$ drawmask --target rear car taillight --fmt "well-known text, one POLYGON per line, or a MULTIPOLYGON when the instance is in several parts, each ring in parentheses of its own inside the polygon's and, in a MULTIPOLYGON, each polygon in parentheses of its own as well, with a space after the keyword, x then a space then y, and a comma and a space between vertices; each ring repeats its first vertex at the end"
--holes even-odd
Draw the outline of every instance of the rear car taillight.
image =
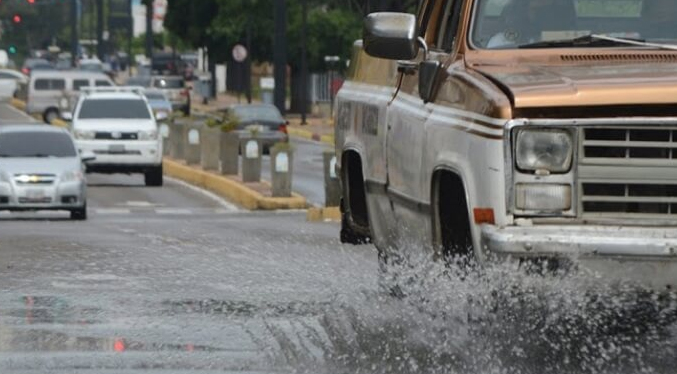
POLYGON ((284 124, 279 125, 278 130, 279 131, 285 134, 288 134, 287 128, 287 124, 286 123, 282 123, 284 124))

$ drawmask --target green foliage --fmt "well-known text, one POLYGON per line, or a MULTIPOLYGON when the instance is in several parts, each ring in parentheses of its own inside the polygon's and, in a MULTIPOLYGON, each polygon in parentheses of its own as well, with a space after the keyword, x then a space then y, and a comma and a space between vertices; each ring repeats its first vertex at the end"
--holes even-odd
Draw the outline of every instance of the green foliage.
POLYGON ((220 128, 222 132, 230 132, 236 130, 240 122, 239 118, 233 114, 229 112, 225 112, 222 116, 209 116, 206 121, 206 125, 211 128, 218 127, 220 128))

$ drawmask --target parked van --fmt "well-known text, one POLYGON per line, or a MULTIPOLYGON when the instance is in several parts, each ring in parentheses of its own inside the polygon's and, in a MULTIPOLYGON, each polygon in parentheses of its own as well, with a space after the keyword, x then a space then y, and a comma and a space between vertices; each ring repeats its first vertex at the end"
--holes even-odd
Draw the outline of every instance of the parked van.
POLYGON ((103 73, 99 73, 82 71, 58 71, 36 71, 31 75, 28 89, 26 111, 29 114, 41 114, 45 122, 49 123, 54 119, 59 118, 62 110, 71 110, 69 98, 78 93, 81 87, 100 87, 115 86, 114 82, 107 76, 103 73))

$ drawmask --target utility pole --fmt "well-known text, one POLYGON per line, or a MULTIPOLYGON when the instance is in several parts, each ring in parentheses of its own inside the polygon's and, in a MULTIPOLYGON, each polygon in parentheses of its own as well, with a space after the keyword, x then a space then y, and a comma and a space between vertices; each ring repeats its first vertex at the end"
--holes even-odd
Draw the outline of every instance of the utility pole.
POLYGON ((127 52, 127 56, 128 60, 126 65, 129 72, 131 73, 131 67, 134 60, 132 55, 133 51, 132 52, 133 36, 134 31, 133 28, 133 0, 128 0, 128 33, 127 37, 128 39, 127 52))
POLYGON ((307 0, 302 0, 302 19, 301 42, 301 85, 300 90, 301 108, 301 125, 307 125, 307 117, 306 119, 307 111, 307 88, 308 84, 307 49, 307 0))
MULTIPOLYGON (((249 104, 251 104, 252 100, 251 83, 252 78, 251 57, 252 52, 251 47, 252 20, 252 15, 253 7, 250 7, 247 17, 246 44, 247 53, 247 57, 245 63, 245 95, 249 104)), ((251 6, 252 0, 249 1, 251 6)))
POLYGON ((102 62, 104 59, 104 42, 103 38, 104 22, 104 0, 96 0, 97 24, 96 32, 97 46, 97 56, 102 62))
POLYGON ((154 12, 153 5, 153 0, 143 0, 143 3, 146 7, 146 40, 145 46, 146 52, 146 56, 151 63, 152 68, 153 50, 153 10, 154 12))
POLYGON ((78 55, 78 39, 79 41, 78 32, 78 0, 71 0, 71 21, 70 19, 71 27, 71 46, 72 62, 72 66, 76 66, 78 55))
POLYGON ((286 112, 286 70, 287 65, 286 40, 286 7, 285 0, 275 0, 274 13, 274 43, 273 47, 274 73, 275 88, 274 89, 274 103, 283 116, 286 112))

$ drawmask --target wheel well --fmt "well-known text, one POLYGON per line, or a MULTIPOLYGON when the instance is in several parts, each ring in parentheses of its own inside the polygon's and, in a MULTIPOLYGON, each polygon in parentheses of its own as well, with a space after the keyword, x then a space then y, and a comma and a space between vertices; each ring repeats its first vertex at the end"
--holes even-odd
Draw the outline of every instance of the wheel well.
POLYGON ((473 246, 468 206, 465 189, 462 178, 457 174, 448 170, 436 171, 433 177, 433 191, 434 233, 435 243, 441 255, 446 259, 456 258, 471 259, 473 254, 473 246))
POLYGON ((369 224, 366 197, 365 179, 363 173, 362 160, 358 153, 354 151, 348 151, 343 154, 342 161, 344 194, 343 194, 345 209, 353 223, 363 228, 367 228, 369 224))

